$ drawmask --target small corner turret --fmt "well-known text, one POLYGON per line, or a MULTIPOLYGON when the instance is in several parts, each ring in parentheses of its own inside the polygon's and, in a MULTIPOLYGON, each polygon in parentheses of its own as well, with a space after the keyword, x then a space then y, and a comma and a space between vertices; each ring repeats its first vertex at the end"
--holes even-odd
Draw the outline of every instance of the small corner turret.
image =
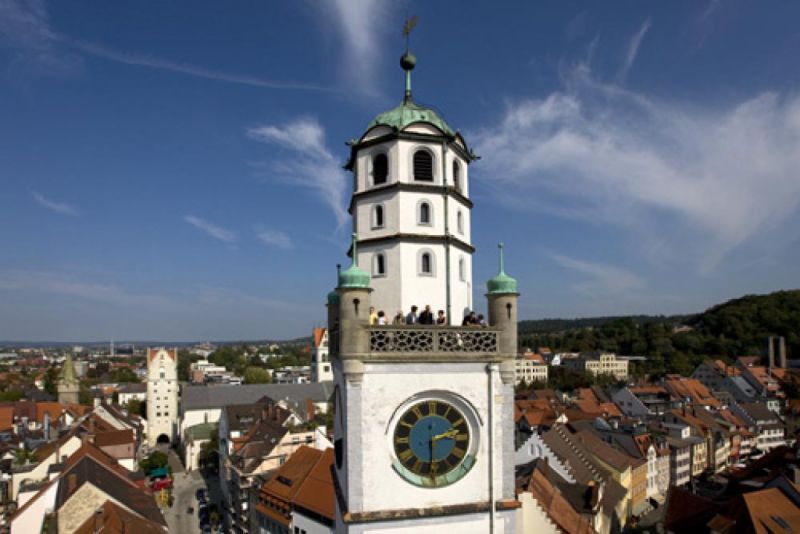
POLYGON ((517 306, 519 294, 517 281, 505 273, 504 266, 503 243, 499 243, 499 273, 487 282, 487 292, 489 319, 490 326, 501 329, 499 344, 500 352, 507 358, 515 358, 517 351, 517 327, 518 313, 517 306))

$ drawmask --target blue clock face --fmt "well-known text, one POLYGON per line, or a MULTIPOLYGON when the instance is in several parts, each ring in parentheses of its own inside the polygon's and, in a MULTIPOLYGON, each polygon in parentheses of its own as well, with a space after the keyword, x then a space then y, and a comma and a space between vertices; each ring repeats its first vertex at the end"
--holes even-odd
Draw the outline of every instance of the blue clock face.
POLYGON ((468 450, 470 438, 469 427, 462 413, 449 403, 436 400, 429 400, 415 404, 402 414, 395 428, 393 437, 395 453, 399 462, 404 469, 416 476, 427 479, 427 485, 436 485, 453 482, 453 477, 444 477, 456 470, 464 461, 468 450))

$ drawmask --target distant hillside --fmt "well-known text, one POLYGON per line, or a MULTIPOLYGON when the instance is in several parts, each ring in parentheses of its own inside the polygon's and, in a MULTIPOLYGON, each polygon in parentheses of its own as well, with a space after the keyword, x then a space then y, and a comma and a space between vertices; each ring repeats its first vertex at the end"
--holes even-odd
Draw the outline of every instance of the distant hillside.
POLYGON ((772 334, 786 337, 788 358, 800 358, 800 289, 763 295, 750 295, 715 306, 698 315, 604 317, 569 320, 553 319, 519 322, 520 346, 535 348, 544 346, 563 351, 606 350, 629 355, 644 355, 650 357, 639 371, 651 373, 675 372, 687 374, 706 357, 722 358, 731 361, 737 356, 764 353, 766 346, 766 338, 772 334), (675 329, 681 325, 688 325, 690 329, 675 329))
POLYGON ((527 320, 519 321, 518 326, 519 335, 539 333, 555 333, 578 329, 593 328, 601 327, 620 320, 629 320, 638 325, 653 322, 676 325, 685 324, 691 319, 695 317, 694 315, 653 316, 649 315, 637 315, 633 316, 614 316, 570 319, 553 319, 527 320))

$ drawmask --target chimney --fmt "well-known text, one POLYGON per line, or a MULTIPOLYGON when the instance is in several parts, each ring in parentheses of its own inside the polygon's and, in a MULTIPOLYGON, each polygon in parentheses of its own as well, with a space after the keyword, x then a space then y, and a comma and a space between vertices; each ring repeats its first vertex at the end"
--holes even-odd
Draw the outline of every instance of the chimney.
POLYGON ((774 337, 770 336, 768 339, 768 368, 770 372, 774 366, 774 347, 773 343, 774 337))
POLYGON ((779 342, 779 366, 785 369, 787 366, 786 355, 786 351, 785 338, 782 336, 778 338, 779 342))

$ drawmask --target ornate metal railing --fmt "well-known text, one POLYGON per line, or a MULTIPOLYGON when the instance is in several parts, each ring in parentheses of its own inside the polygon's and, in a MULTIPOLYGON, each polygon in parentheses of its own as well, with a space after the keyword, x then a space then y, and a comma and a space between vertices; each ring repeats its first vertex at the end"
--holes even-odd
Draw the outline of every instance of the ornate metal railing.
POLYGON ((370 351, 382 353, 389 352, 438 353, 493 353, 498 352, 498 331, 484 329, 449 327, 431 328, 411 326, 401 327, 373 327, 369 329, 370 339, 370 351))

